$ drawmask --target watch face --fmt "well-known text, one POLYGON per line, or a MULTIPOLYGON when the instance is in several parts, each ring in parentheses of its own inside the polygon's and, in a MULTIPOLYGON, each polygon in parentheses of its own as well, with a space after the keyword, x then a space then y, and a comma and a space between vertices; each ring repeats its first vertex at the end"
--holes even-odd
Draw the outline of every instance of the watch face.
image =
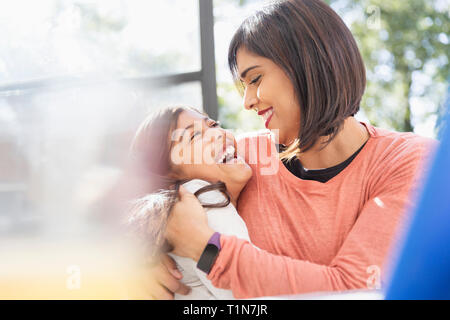
POLYGON ((210 271, 217 257, 219 252, 219 248, 216 245, 208 243, 206 246, 197 264, 197 268, 198 268, 208 274, 210 271))

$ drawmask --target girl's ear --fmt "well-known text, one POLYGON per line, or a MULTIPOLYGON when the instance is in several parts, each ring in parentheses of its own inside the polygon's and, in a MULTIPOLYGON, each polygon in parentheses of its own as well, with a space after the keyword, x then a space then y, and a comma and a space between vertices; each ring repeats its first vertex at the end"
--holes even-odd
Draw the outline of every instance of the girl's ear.
POLYGON ((170 168, 170 172, 167 175, 167 177, 175 181, 177 180, 181 180, 182 175, 181 174, 180 169, 176 166, 172 165, 170 168))

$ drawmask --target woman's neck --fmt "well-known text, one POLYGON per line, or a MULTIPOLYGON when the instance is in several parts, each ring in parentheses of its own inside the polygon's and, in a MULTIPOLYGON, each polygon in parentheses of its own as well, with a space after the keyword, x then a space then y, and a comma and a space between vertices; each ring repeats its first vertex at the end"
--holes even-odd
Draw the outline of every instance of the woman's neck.
POLYGON ((326 137, 321 139, 309 150, 299 155, 299 159, 304 167, 308 169, 320 169, 332 167, 346 160, 354 153, 367 141, 370 136, 365 126, 360 123, 353 117, 348 117, 344 122, 343 127, 332 141, 324 148, 320 151, 321 143, 326 140, 326 137))

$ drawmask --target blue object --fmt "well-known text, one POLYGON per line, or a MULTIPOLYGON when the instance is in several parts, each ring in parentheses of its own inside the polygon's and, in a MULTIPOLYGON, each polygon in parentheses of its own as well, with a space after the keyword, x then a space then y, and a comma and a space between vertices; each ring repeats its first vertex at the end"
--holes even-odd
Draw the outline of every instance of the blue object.
POLYGON ((447 112, 445 118, 445 125, 442 133, 440 146, 436 152, 434 160, 420 199, 414 213, 410 227, 396 265, 393 271, 391 279, 386 295, 386 299, 450 299, 450 96, 446 103, 447 112))

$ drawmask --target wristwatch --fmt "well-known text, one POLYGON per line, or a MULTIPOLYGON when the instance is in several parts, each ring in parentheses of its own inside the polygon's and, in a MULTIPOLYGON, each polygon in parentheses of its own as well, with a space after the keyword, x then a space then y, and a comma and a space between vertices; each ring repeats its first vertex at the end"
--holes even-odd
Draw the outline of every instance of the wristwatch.
POLYGON ((202 254, 199 259, 197 264, 197 268, 203 271, 208 275, 213 266, 215 261, 216 260, 221 248, 220 243, 220 233, 216 232, 211 236, 202 254))

